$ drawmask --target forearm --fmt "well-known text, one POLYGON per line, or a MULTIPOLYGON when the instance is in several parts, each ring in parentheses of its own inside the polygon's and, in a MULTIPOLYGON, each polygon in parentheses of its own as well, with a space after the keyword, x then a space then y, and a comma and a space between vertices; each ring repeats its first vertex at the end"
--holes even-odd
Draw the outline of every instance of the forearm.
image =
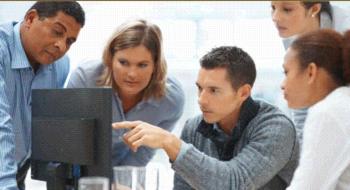
MULTIPOLYGON (((15 134, 10 113, 11 113, 9 104, 7 91, 9 89, 6 85, 6 81, 4 77, 3 68, 0 68, 0 148, 0 190, 17 190, 16 174, 17 172, 17 164, 15 158, 15 134)), ((0 65, 2 65, 1 62, 0 60, 0 65)))
POLYGON ((180 151, 181 145, 181 140, 173 134, 172 135, 169 131, 165 137, 164 139, 163 146, 164 151, 166 152, 168 156, 171 161, 175 161, 180 151))
POLYGON ((0 147, 2 147, 0 151, 0 189, 4 188, 5 189, 17 189, 16 175, 17 171, 17 165, 15 159, 15 139, 13 131, 9 125, 9 123, 10 119, 6 119, 10 117, 8 116, 6 117, 7 114, 4 114, 4 110, 0 110, 0 119, 1 117, 0 124, 1 122, 0 129, 0 147))
POLYGON ((17 190, 16 174, 17 168, 14 154, 15 154, 14 146, 15 142, 14 139, 14 135, 12 134, 12 130, 7 127, 3 126, 0 126, 0 147, 2 147, 0 151, 0 189, 13 190, 17 190))
MULTIPOLYGON (((173 162, 172 167, 175 171, 177 175, 181 176, 182 179, 194 189, 206 189, 210 190, 219 188, 222 189, 231 189, 231 177, 239 180, 240 175, 233 177, 230 172, 232 166, 229 165, 228 162, 223 162, 209 156, 207 156, 189 144, 185 144, 188 145, 186 152, 180 156, 173 162)), ((239 185, 238 180, 235 184, 239 185)), ((237 188, 240 189, 245 189, 243 188, 237 188)))

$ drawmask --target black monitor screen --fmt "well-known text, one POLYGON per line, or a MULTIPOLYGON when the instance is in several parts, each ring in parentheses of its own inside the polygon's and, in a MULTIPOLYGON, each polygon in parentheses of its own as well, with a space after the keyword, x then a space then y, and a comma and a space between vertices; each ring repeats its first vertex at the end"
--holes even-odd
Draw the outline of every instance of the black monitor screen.
POLYGON ((40 89, 32 91, 32 150, 31 163, 32 179, 47 181, 47 188, 56 190, 67 189, 75 189, 77 186, 77 181, 80 177, 89 176, 103 176, 111 179, 112 175, 111 156, 111 145, 112 101, 112 90, 107 88, 86 88, 82 89, 40 89))

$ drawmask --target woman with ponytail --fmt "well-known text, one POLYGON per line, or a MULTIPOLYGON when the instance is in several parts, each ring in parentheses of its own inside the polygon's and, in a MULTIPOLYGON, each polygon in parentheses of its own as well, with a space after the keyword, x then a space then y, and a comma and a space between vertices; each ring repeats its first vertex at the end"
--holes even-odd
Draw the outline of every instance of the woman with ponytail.
POLYGON ((302 189, 313 190, 327 190, 331 189, 344 190, 350 188, 350 122, 349 118, 350 114, 350 89, 349 85, 350 81, 350 30, 343 35, 333 30, 327 29, 323 29, 302 35, 293 42, 285 55, 283 67, 286 75, 281 87, 284 92, 284 96, 287 101, 290 108, 297 109, 305 107, 309 107, 308 115, 305 122, 302 149, 299 165, 288 190, 298 190, 302 189))
MULTIPOLYGON (((339 32, 343 32, 350 29, 350 16, 345 9, 331 5, 329 1, 316 1, 305 0, 301 1, 271 1, 271 16, 279 35, 283 41, 284 48, 287 49, 296 37, 297 37, 308 32, 316 31, 320 29, 324 29, 328 28, 333 29, 339 32)), ((291 109, 292 119, 296 127, 300 143, 301 145, 302 133, 307 113, 308 107, 303 107, 299 109, 291 109)))
POLYGON ((329 1, 316 1, 305 0, 301 1, 271 1, 271 16, 280 37, 283 38, 283 44, 286 50, 293 40, 298 36, 304 34, 308 32, 329 28, 341 32, 343 32, 350 29, 350 16, 345 9, 340 8, 336 6, 331 5, 329 1))

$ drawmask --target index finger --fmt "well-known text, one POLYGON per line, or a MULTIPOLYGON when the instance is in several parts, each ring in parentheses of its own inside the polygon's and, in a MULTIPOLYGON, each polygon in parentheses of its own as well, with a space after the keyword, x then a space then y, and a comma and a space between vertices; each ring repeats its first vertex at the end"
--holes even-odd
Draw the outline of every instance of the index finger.
POLYGON ((142 123, 141 121, 121 121, 123 122, 118 122, 112 123, 112 127, 115 129, 131 129, 142 123))

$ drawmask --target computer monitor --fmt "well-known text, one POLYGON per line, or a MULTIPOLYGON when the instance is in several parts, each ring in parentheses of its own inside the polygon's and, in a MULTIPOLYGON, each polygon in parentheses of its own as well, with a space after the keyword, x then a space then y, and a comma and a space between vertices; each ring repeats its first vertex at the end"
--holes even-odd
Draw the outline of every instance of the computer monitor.
POLYGON ((38 89, 32 91, 32 144, 31 167, 31 177, 38 180, 47 181, 47 190, 66 190, 77 189, 79 178, 87 176, 99 176, 108 177, 111 182, 112 174, 111 156, 112 116, 112 90, 109 88, 83 88, 81 89, 38 89))

